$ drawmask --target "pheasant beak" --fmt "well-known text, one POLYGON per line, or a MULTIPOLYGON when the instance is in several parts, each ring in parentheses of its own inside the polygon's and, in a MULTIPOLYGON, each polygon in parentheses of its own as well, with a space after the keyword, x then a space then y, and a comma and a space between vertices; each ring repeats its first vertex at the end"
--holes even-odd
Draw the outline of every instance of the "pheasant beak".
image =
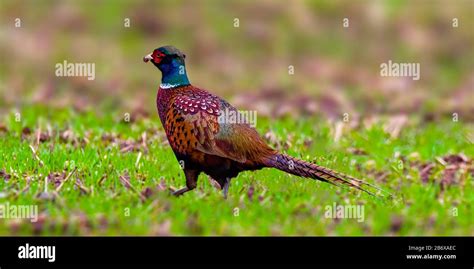
POLYGON ((151 60, 153 59, 151 52, 150 54, 149 54, 145 56, 144 55, 143 61, 146 63, 151 60))

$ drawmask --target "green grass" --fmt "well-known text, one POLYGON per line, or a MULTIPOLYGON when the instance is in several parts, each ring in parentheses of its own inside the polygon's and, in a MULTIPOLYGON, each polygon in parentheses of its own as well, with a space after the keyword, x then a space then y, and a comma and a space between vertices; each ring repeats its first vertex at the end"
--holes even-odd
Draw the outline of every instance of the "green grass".
MULTIPOLYGON (((333 141, 333 126, 321 118, 306 118, 295 121, 291 119, 271 120, 260 118, 257 125, 261 135, 271 130, 283 145, 288 138, 291 144, 286 151, 290 154, 375 183, 396 196, 393 201, 382 201, 354 191, 342 190, 324 183, 298 178, 273 169, 242 173, 232 181, 228 199, 224 200, 220 191, 213 187, 205 175, 201 173, 197 189, 178 198, 170 195, 168 187, 182 187, 185 181, 180 167, 166 141, 157 115, 127 123, 122 120, 123 113, 96 115, 90 112, 78 113, 71 109, 49 109, 42 107, 30 107, 21 111, 21 121, 17 122, 13 111, 0 119, 8 130, 0 132, 0 168, 12 177, 8 180, 0 179, 0 203, 39 205, 40 222, 32 224, 27 220, 0 219, 0 234, 76 235, 80 234, 131 235, 165 234, 180 235, 473 235, 474 181, 470 172, 459 170, 456 182, 442 189, 440 183, 444 168, 435 158, 461 153, 473 159, 474 148, 467 137, 473 130, 472 125, 446 120, 436 123, 424 123, 411 117, 398 138, 392 139, 383 129, 383 120, 369 128, 361 127, 347 130, 338 142, 333 141), (325 207, 334 204, 364 205, 365 221, 359 222, 355 219, 325 219, 325 207), (45 199, 38 195, 44 191, 46 175, 56 172, 68 174, 76 170, 53 199, 45 199), (139 152, 120 152, 120 146, 102 139, 105 134, 115 134, 120 141, 132 140, 138 145, 143 132, 146 136, 148 153, 141 148, 141 158, 136 166, 139 152), (49 140, 39 143, 37 153, 44 166, 33 155, 30 145, 36 148, 36 131, 39 127, 43 133, 51 128, 53 136, 49 140), (428 183, 421 182, 418 165, 429 162, 436 165, 428 183), (70 129, 80 142, 62 141, 57 131, 70 129), (128 171, 132 188, 126 188, 119 178, 128 171), (141 199, 139 193, 148 187, 155 190, 149 198, 141 199), (23 127, 30 127, 33 133, 21 139, 23 127), (347 148, 355 148, 365 151, 364 155, 351 154, 347 148), (77 177, 87 191, 81 191, 75 183, 77 177), (156 190, 161 182, 166 186, 166 190, 156 190), (88 138, 88 143, 81 143, 81 138, 88 138), (457 209, 458 215, 453 217, 453 208, 457 209), (304 141, 309 139, 313 142, 309 145, 304 141), (31 185, 26 189, 28 177, 31 185)), ((53 193, 55 184, 48 182, 48 193, 53 193)))

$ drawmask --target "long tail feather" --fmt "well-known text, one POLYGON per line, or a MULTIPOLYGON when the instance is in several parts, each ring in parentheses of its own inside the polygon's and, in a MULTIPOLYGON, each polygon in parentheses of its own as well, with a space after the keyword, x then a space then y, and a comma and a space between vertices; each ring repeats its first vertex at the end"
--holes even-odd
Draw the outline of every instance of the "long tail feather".
POLYGON ((345 186, 357 189, 376 197, 391 197, 391 194, 374 185, 347 175, 335 171, 322 166, 311 163, 283 154, 276 154, 265 160, 265 166, 276 168, 285 172, 298 176, 320 180, 337 186, 345 186))

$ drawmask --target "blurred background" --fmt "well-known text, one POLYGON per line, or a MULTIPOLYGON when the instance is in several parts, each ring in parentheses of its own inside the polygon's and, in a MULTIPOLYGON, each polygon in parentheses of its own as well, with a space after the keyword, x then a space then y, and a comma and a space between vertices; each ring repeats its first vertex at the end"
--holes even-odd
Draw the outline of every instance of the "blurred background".
POLYGON ((161 75, 157 69, 142 62, 142 57, 161 45, 174 45, 186 53, 188 74, 193 84, 226 98, 241 109, 256 109, 260 116, 278 117, 320 114, 335 119, 345 112, 352 115, 393 114, 417 115, 427 120, 435 120, 458 113, 463 120, 474 121, 474 20, 474 1, 351 1, 291 1, 291 5, 286 1, 133 1, 129 0, 107 1, 15 1, 1 0, 0 5, 0 74, 0 113, 36 104, 51 107, 73 107, 78 110, 94 110, 98 113, 115 113, 122 115, 126 111, 155 116, 155 98, 161 75), (421 77, 418 81, 408 77, 380 77, 380 64, 390 61, 421 64, 421 77), (64 62, 95 63, 95 80, 89 80, 85 77, 55 77, 55 64, 64 62), (349 18, 349 27, 343 27, 344 18, 349 18), (21 27, 15 27, 16 19, 21 19, 21 27), (459 27, 452 27, 455 17, 459 27), (289 66, 294 69, 294 74, 289 74, 289 66))
POLYGON ((132 0, 98 1, 94 0, 62 1, 0 0, 0 200, 40 205, 40 221, 34 225, 25 221, 0 221, 0 234, 139 234, 324 235, 474 235, 472 230, 474 130, 474 0, 399 0, 292 1, 274 0, 244 1, 136 1, 132 0), (256 110, 259 117, 257 128, 271 146, 279 150, 357 177, 367 178, 377 185, 400 194, 404 201, 389 207, 345 192, 326 191, 331 187, 287 178, 285 174, 270 170, 244 175, 232 185, 230 199, 224 204, 219 194, 205 177, 196 190, 185 199, 169 197, 167 189, 184 185, 181 167, 175 161, 157 116, 155 99, 162 75, 153 65, 143 63, 143 57, 162 45, 172 45, 185 52, 188 75, 192 83, 226 99, 239 109, 256 110), (367 205, 367 222, 321 218, 324 206, 335 202, 367 205), (381 76, 381 63, 420 63, 420 79, 381 76), (95 81, 85 77, 56 77, 56 64, 64 63, 95 63, 95 81), (232 209, 243 208, 242 218, 235 218, 232 209), (53 196, 45 190, 49 185, 58 191, 53 196), (133 208, 132 218, 124 214, 124 208, 133 208), (132 125, 126 124, 125 113, 130 113, 132 125), (453 217, 452 208, 459 209, 459 217, 453 217), (344 115, 348 116, 350 124, 343 124, 344 115), (458 123, 453 123, 453 113, 457 113, 458 123))

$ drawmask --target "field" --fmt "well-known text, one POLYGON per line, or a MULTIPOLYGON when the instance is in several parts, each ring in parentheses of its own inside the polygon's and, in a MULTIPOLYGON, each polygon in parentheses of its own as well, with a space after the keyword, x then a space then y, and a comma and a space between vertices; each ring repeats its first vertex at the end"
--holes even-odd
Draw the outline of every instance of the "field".
POLYGON ((168 145, 157 116, 126 122, 117 115, 106 115, 99 117, 91 113, 79 113, 72 110, 49 110, 38 108, 24 109, 21 123, 16 122, 14 114, 8 117, 0 145, 0 156, 4 157, 2 178, 0 182, 1 196, 17 204, 38 204, 40 213, 37 223, 15 220, 2 222, 1 234, 53 234, 190 235, 407 235, 455 235, 472 234, 474 194, 472 161, 465 156, 474 156, 474 148, 467 138, 474 131, 462 124, 446 121, 441 124, 425 123, 421 129, 416 119, 410 119, 403 135, 393 140, 384 129, 382 121, 367 127, 346 128, 344 135, 338 142, 334 141, 334 127, 318 117, 298 122, 288 119, 273 121, 262 119, 258 129, 269 138, 269 142, 295 156, 301 157, 355 176, 366 178, 394 194, 395 198, 387 201, 376 199, 368 195, 344 190, 311 180, 290 176, 276 170, 267 169, 254 173, 246 172, 233 181, 226 201, 205 175, 201 175, 197 189, 178 198, 171 195, 169 189, 184 186, 184 179, 181 169, 168 145), (364 205, 364 220, 325 218, 325 208, 335 203, 364 205), (45 115, 38 127, 36 115, 45 115))
POLYGON ((24 218, 0 218, 0 235, 302 235, 343 236, 474 235, 474 68, 473 1, 460 1, 445 9, 442 0, 428 7, 424 1, 373 1, 365 5, 356 1, 296 1, 289 9, 285 1, 263 1, 254 5, 244 2, 194 1, 120 1, 97 3, 85 0, 76 2, 42 2, 34 9, 28 8, 33 1, 3 1, 0 5, 1 36, 0 93, 0 205, 34 205, 39 209, 36 223, 24 218), (240 109, 258 112, 257 130, 271 146, 290 155, 366 180, 393 194, 392 199, 378 199, 360 192, 339 188, 317 181, 295 177, 274 169, 243 173, 232 181, 227 200, 207 175, 201 174, 196 189, 180 197, 171 196, 170 191, 185 186, 184 175, 168 144, 156 111, 155 97, 160 78, 159 70, 141 61, 143 56, 160 45, 175 45, 187 54, 187 67, 191 82, 221 96, 240 109), (421 78, 417 81, 409 77, 383 77, 379 65, 390 61, 421 63, 421 78), (64 61, 96 64, 95 81, 83 77, 57 77, 54 66, 64 61), (328 211, 344 205, 357 207, 364 212, 357 217, 328 217, 328 211), (342 28, 345 16, 352 21, 348 28, 342 28), (452 27, 454 17, 459 19, 459 27, 452 27), (15 27, 16 18, 21 18, 21 27, 15 27), (130 27, 125 26, 126 18, 130 18, 130 27))

